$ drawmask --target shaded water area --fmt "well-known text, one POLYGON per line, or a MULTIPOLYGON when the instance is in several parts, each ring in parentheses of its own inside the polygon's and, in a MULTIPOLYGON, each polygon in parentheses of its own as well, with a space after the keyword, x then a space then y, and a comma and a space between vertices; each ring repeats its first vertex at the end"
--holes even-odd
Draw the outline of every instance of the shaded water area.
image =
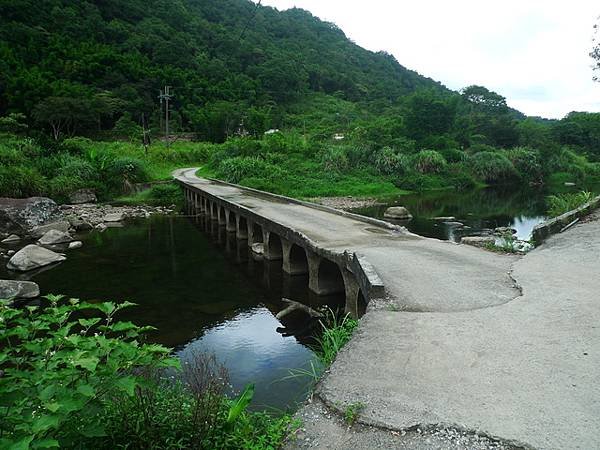
POLYGON ((389 206, 405 206, 414 217, 410 222, 402 223, 412 232, 424 236, 446 240, 459 241, 462 236, 480 234, 498 227, 511 227, 517 231, 516 238, 529 240, 534 227, 547 219, 546 197, 552 193, 541 189, 525 188, 520 189, 508 186, 495 187, 461 192, 452 190, 427 192, 402 196, 385 205, 354 209, 353 212, 381 219, 389 206), (450 218, 446 220, 434 220, 443 217, 450 218))
POLYGON ((173 348, 184 360, 196 351, 214 352, 219 360, 228 368, 232 385, 238 392, 248 383, 257 383, 252 409, 290 410, 304 400, 308 390, 308 379, 289 378, 289 369, 308 368, 314 357, 312 349, 312 330, 301 322, 289 322, 286 330, 274 315, 286 306, 281 301, 281 296, 312 305, 341 303, 342 297, 315 297, 308 289, 308 276, 290 276, 282 272, 281 261, 256 261, 249 252, 246 241, 238 241, 215 223, 184 218, 156 216, 129 224, 122 228, 110 228, 103 233, 94 232, 81 236, 84 242, 83 248, 69 252, 67 261, 30 277, 40 285, 42 294, 56 293, 87 300, 129 300, 140 305, 122 313, 121 320, 131 320, 140 325, 151 325, 159 329, 148 336, 150 340, 173 348))

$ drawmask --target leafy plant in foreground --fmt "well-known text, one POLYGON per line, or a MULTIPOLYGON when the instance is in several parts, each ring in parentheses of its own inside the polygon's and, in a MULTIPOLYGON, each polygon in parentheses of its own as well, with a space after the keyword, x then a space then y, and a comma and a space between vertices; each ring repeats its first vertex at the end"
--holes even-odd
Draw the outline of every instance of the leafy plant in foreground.
POLYGON ((358 321, 354 319, 347 313, 341 320, 330 310, 328 316, 325 321, 321 321, 323 332, 320 338, 317 339, 319 348, 317 352, 317 356, 325 366, 329 366, 334 360, 339 351, 350 339, 354 331, 358 325, 358 321))
POLYGON ((89 438, 98 438, 106 435, 105 425, 96 418, 102 410, 106 396, 133 396, 137 388, 146 381, 139 375, 139 369, 155 369, 178 366, 178 360, 168 356, 169 350, 159 345, 140 344, 139 337, 151 327, 138 327, 130 322, 115 322, 114 317, 117 312, 134 304, 127 302, 118 305, 111 302, 92 304, 73 299, 67 301, 62 296, 46 296, 50 304, 46 307, 31 306, 18 310, 1 304, 0 337, 0 416, 4 417, 0 424, 0 447, 15 449, 69 447, 89 438), (100 317, 90 317, 90 313, 99 313, 100 317))

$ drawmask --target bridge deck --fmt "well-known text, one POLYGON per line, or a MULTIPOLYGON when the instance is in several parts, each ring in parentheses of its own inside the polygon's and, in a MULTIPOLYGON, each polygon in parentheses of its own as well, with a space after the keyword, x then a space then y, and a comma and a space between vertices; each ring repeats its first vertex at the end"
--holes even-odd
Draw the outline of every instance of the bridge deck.
POLYGON ((386 290, 396 309, 415 311, 456 311, 476 309, 505 303, 520 295, 508 273, 513 256, 497 255, 474 248, 434 239, 425 238, 406 232, 399 232, 344 216, 267 196, 240 188, 196 177, 194 169, 182 169, 175 174, 178 180, 231 203, 243 206, 262 216, 288 228, 301 232, 322 248, 341 252, 346 251, 363 255, 373 266, 384 283, 386 290))

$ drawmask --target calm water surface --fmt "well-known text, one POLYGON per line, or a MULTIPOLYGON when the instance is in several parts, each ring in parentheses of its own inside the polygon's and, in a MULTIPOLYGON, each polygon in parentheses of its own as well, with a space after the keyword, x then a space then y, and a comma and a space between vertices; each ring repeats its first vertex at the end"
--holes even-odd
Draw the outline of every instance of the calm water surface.
POLYGON ((197 223, 185 218, 155 217, 130 224, 122 228, 110 228, 103 233, 94 232, 83 236, 84 248, 68 251, 68 260, 46 271, 29 276, 41 286, 42 293, 60 293, 85 300, 130 300, 140 305, 123 313, 121 319, 155 327, 159 330, 149 336, 151 340, 173 348, 184 360, 195 351, 211 351, 228 368, 233 388, 239 392, 248 382, 256 383, 256 394, 252 405, 254 409, 293 409, 307 394, 308 379, 287 379, 290 369, 308 368, 315 355, 308 344, 311 338, 301 329, 305 324, 292 323, 296 336, 285 333, 275 314, 286 306, 281 303, 282 296, 310 304, 341 301, 338 297, 319 299, 309 294, 307 277, 290 277, 282 273, 281 262, 254 261, 248 253, 246 241, 240 242, 213 223, 197 223))
POLYGON ((388 206, 400 205, 407 207, 413 216, 411 221, 403 224, 411 231, 420 235, 446 240, 458 241, 462 236, 480 233, 498 227, 511 227, 517 230, 517 238, 528 240, 534 227, 547 219, 546 197, 551 193, 538 189, 517 189, 506 186, 464 192, 450 191, 436 191, 402 196, 387 205, 355 209, 354 212, 381 219, 388 206), (436 217, 454 217, 455 221, 467 225, 463 228, 457 224, 447 223, 432 219, 436 217))

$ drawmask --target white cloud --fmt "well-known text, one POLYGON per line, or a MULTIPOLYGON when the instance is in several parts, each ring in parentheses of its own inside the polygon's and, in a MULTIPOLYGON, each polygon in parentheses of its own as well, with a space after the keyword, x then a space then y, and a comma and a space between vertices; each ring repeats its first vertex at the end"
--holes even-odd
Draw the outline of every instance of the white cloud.
POLYGON ((510 105, 528 114, 549 117, 561 117, 573 110, 600 111, 600 84, 592 81, 592 59, 588 56, 592 45, 593 26, 600 14, 600 4, 595 0, 507 0, 500 2, 486 2, 471 0, 422 0, 418 2, 371 0, 263 0, 263 4, 281 9, 285 9, 295 6, 306 9, 322 19, 336 23, 356 43, 370 50, 384 50, 393 54, 402 65, 439 81, 455 90, 473 84, 483 85, 505 96, 510 105))

